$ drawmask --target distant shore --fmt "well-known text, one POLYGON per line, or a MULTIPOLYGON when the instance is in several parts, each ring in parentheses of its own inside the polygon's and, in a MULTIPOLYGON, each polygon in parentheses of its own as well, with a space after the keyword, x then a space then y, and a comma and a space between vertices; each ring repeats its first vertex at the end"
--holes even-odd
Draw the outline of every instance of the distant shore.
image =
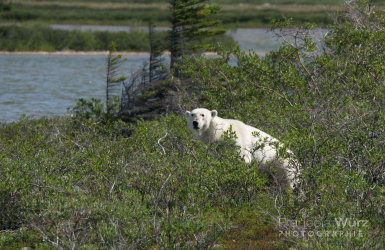
MULTIPOLYGON (((57 51, 53 52, 41 51, 0 51, 0 55, 64 55, 97 56, 104 56, 108 55, 108 51, 57 51)), ((124 51, 120 52, 119 51, 115 53, 118 54, 125 56, 148 56, 151 54, 148 52, 128 52, 124 51)), ((203 55, 210 56, 215 56, 218 54, 214 52, 207 52, 203 55)), ((260 56, 264 56, 267 52, 255 52, 260 56)), ((169 56, 170 52, 167 51, 162 54, 165 56, 169 56)))
MULTIPOLYGON (((56 51, 52 52, 42 51, 0 51, 0 55, 72 55, 97 56, 101 56, 108 55, 108 51, 56 51)), ((150 53, 148 52, 116 52, 116 54, 126 55, 130 56, 143 56, 150 55, 150 53)), ((168 55, 170 53, 166 52, 165 51, 164 55, 168 55)))

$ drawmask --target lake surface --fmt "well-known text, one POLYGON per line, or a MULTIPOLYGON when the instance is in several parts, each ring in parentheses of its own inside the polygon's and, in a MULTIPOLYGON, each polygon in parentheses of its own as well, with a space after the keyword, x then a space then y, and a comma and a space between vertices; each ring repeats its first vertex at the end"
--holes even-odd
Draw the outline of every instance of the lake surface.
MULTIPOLYGON (((106 56, 50 55, 0 55, 0 122, 7 122, 14 121, 24 114, 36 117, 59 115, 67 113, 67 108, 72 106, 80 98, 90 99, 91 97, 105 99, 106 56)), ((149 57, 145 56, 124 56, 129 60, 121 66, 121 73, 128 76, 133 69, 137 69, 149 57)))
MULTIPOLYGON (((24 114, 35 117, 63 115, 67 113, 67 108, 72 106, 80 98, 89 99, 93 97, 105 100, 106 56, 62 55, 0 55, 0 122, 9 122, 16 121, 24 114)), ((280 43, 271 33, 267 33, 265 29, 238 29, 228 32, 239 44, 242 50, 252 49, 256 52, 265 52, 277 49, 280 43)), ((141 67, 144 61, 148 60, 148 56, 125 56, 128 60, 121 66, 122 74, 129 77, 132 71, 141 67)), ((53 25, 54 28, 61 29, 101 30, 118 31, 129 31, 129 27, 74 25, 53 25)))

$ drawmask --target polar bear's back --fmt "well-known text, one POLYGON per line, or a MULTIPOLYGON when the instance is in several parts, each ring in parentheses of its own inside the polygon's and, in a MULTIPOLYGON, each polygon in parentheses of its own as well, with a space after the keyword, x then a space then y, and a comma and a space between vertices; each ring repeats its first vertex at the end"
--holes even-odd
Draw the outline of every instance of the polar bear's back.
POLYGON ((272 142, 278 142, 278 140, 266 133, 254 127, 247 125, 241 121, 230 119, 222 119, 225 126, 223 126, 223 131, 229 130, 231 125, 232 131, 236 132, 237 139, 235 139, 237 145, 241 146, 241 153, 244 157, 247 162, 251 161, 251 159, 256 158, 259 160, 265 161, 274 159, 276 156, 276 149, 269 144, 272 142), (257 146, 263 144, 264 147, 256 151, 252 150, 257 146), (254 137, 253 132, 256 132, 254 137))
POLYGON ((221 119, 228 124, 227 128, 223 130, 227 130, 231 127, 229 126, 232 125, 232 131, 236 131, 237 137, 244 141, 248 141, 252 140, 254 142, 259 139, 263 139, 266 138, 270 141, 276 141, 278 140, 268 134, 254 127, 247 125, 244 123, 238 120, 230 119, 221 119), (253 132, 256 132, 257 136, 256 137, 252 136, 253 132))

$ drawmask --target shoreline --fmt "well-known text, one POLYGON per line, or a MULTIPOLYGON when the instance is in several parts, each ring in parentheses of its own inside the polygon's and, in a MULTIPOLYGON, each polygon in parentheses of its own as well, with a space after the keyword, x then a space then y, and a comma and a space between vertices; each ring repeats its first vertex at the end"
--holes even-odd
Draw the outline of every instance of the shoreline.
MULTIPOLYGON (((57 51, 53 52, 41 51, 0 51, 0 55, 57 55, 70 56, 74 55, 79 56, 107 56, 109 52, 110 51, 57 51)), ((114 54, 118 54, 124 56, 150 56, 150 52, 134 52, 120 51, 116 51, 118 52, 114 52, 114 54)), ((216 56, 219 55, 215 52, 206 52, 202 54, 208 56, 216 56)), ((264 56, 267 52, 255 52, 256 54, 260 56, 264 56)), ((164 56, 169 56, 170 52, 167 51, 162 54, 164 56)))
MULTIPOLYGON (((45 51, 0 51, 0 55, 74 55, 95 56, 107 56, 109 52, 110 51, 55 51, 51 52, 45 51)), ((116 51, 115 54, 120 54, 124 56, 148 56, 151 54, 148 52, 136 52, 116 51)), ((165 51, 164 55, 168 55, 170 53, 166 52, 165 51)))

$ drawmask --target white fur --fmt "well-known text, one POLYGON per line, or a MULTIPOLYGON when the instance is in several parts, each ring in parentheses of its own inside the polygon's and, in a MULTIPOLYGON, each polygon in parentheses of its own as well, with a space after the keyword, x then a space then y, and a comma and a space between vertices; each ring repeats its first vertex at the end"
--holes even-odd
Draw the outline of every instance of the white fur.
POLYGON ((258 129, 245 124, 241 121, 230 119, 225 119, 218 117, 216 109, 211 111, 203 108, 199 108, 190 112, 186 111, 185 116, 190 129, 199 140, 208 145, 214 142, 222 140, 222 133, 230 129, 236 133, 236 139, 234 139, 236 145, 240 147, 240 154, 244 159, 248 163, 255 159, 262 163, 273 162, 280 164, 271 164, 277 170, 279 179, 286 188, 293 188, 297 171, 295 171, 294 161, 290 161, 289 159, 277 159, 277 152, 276 147, 279 143, 277 139, 258 129), (262 144, 264 146, 254 150, 257 146, 262 144), (253 132, 258 135, 253 136, 253 132))

